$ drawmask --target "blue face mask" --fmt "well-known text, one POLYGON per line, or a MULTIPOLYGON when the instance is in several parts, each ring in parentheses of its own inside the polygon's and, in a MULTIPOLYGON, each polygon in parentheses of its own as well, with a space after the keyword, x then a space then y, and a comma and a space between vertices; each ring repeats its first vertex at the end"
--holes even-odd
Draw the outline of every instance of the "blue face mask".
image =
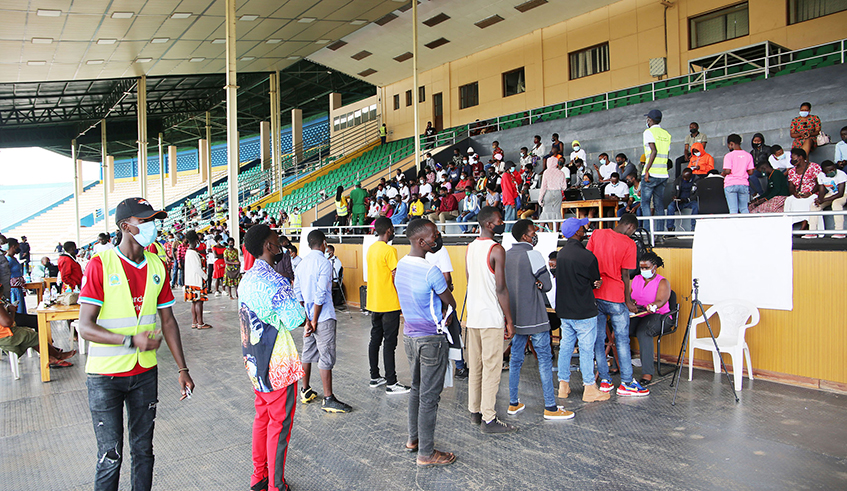
POLYGON ((641 276, 646 279, 651 279, 654 275, 655 274, 652 270, 652 269, 645 270, 641 269, 640 272, 641 276))
POLYGON ((1 246, 0 245, 0 250, 4 251, 2 252, 7 252, 9 248, 9 244, 7 243, 6 243, 1 246))
POLYGON ((158 232, 157 227, 154 221, 150 221, 137 225, 139 233, 132 236, 140 246, 146 248, 154 242, 158 232))

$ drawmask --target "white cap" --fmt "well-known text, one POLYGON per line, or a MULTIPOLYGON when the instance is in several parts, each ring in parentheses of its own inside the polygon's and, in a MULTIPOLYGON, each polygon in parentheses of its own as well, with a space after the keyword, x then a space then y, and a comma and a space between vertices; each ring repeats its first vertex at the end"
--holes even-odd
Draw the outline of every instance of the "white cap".
POLYGON ((469 147, 467 152, 468 154, 472 154, 474 153, 474 149, 471 147, 469 147))

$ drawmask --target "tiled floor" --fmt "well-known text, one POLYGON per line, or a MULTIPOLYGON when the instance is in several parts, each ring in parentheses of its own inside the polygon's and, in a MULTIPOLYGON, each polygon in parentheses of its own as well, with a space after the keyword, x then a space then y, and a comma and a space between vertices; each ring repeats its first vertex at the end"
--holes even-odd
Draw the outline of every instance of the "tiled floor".
MULTIPOLYGON (((516 417, 506 416, 508 372, 503 374, 497 408, 503 418, 520 427, 514 435, 486 436, 468 422, 466 381, 443 391, 436 435, 437 448, 457 453, 457 463, 445 468, 417 470, 413 456, 401 450, 406 437, 406 395, 387 396, 383 390, 368 388, 367 352, 369 317, 357 312, 339 313, 338 364, 334 372, 336 395, 356 409, 351 414, 324 414, 316 403, 297 406, 286 475, 294 490, 418 490, 617 489, 847 489, 847 400, 846 396, 745 379, 740 403, 735 404, 725 378, 697 369, 693 382, 682 381, 676 407, 672 406, 668 376, 650 386, 653 393, 644 399, 614 397, 608 402, 586 405, 580 401, 579 377, 571 377, 576 392, 560 404, 576 412, 574 420, 554 422, 544 421, 537 365, 530 356, 524 368, 521 398, 528 408, 516 417)), ((164 490, 248 490, 251 465, 252 390, 240 358, 240 345, 234 302, 216 297, 206 304, 207 321, 216 327, 205 331, 191 330, 188 306, 179 300, 174 311, 182 324, 183 342, 197 388, 191 400, 178 402, 176 367, 165 346, 160 351, 160 400, 154 444, 156 456, 154 488, 164 490)), ((22 358, 22 380, 13 381, 6 356, 0 362, 0 489, 91 490, 96 451, 87 403, 83 357, 75 357, 75 367, 53 371, 53 382, 41 384, 36 359, 22 358)), ((397 353, 400 381, 409 383, 408 364, 401 349, 397 353)), ((129 461, 122 468, 122 489, 129 489, 129 461)), ((316 369, 312 387, 321 387, 316 369)), ((299 346, 302 329, 294 332, 299 346)), ((56 330, 57 345, 64 337, 56 330)))

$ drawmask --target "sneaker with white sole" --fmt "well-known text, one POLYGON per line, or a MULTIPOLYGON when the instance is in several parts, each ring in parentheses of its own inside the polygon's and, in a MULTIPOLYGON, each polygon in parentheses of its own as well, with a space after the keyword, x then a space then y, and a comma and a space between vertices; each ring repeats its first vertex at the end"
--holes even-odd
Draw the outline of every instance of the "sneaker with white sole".
POLYGON ((399 382, 392 385, 386 386, 386 393, 390 395, 393 394, 405 394, 410 392, 410 387, 402 385, 399 382))
POLYGON ((571 411, 566 410, 562 407, 558 405, 556 411, 551 411, 545 408, 544 415, 544 419, 553 420, 563 420, 570 419, 574 418, 575 414, 571 411))
POLYGON ((371 388, 376 388, 382 385, 386 384, 386 379, 382 377, 379 377, 375 379, 370 379, 369 386, 371 388))
POLYGON ((612 381, 608 379, 601 379, 599 386, 599 390, 603 392, 607 392, 607 393, 612 391, 614 387, 612 381))
POLYGON ((352 411, 352 407, 336 399, 334 395, 323 399, 321 409, 326 412, 333 413, 347 413, 352 411))
POLYGON ((510 433, 516 431, 515 427, 507 423, 501 421, 496 417, 489 422, 482 422, 481 427, 482 433, 491 434, 499 434, 510 433))
POLYGON ((524 410, 526 406, 522 403, 518 402, 515 404, 510 404, 507 411, 509 415, 514 415, 524 410))
POLYGON ((627 384, 622 384, 618 387, 617 392, 617 396, 644 396, 649 395, 650 391, 642 386, 634 380, 627 384))

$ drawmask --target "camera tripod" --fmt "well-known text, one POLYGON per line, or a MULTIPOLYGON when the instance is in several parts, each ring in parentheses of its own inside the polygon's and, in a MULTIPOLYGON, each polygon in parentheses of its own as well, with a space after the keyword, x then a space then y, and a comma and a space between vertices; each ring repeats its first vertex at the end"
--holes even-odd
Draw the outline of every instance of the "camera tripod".
POLYGON ((696 277, 693 281, 693 296, 691 308, 675 370, 671 382, 671 386, 675 388, 672 403, 674 407, 677 394, 682 368, 684 365, 684 357, 687 350, 693 320, 699 307, 699 313, 703 318, 708 329, 716 350, 718 354, 723 372, 729 382, 736 404, 740 401, 736 394, 732 378, 731 378, 720 354, 719 348, 704 308, 702 304, 699 300, 699 281, 696 277))

